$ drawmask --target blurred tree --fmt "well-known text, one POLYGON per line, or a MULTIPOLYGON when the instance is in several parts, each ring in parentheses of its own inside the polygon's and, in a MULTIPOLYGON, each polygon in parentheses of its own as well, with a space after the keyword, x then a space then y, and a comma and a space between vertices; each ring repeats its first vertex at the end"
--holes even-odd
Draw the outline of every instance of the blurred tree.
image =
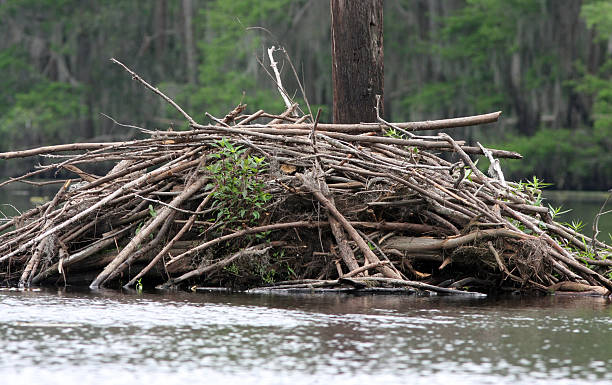
MULTIPOLYGON (((183 119, 160 99, 134 82, 119 68, 107 62, 110 57, 118 58, 186 107, 200 121, 205 110, 221 116, 241 100, 243 92, 250 109, 264 108, 277 113, 284 108, 270 77, 264 48, 273 45, 287 48, 311 104, 324 107, 323 120, 329 121, 332 102, 330 14, 330 2, 318 0, 208 0, 154 1, 0 0, 0 151, 68 141, 124 139, 139 133, 119 126, 100 116, 100 111, 122 122, 153 128, 184 127, 183 119)), ((391 120, 417 120, 450 117, 503 109, 503 118, 496 129, 481 127, 458 129, 454 133, 469 140, 517 146, 529 160, 509 165, 514 179, 540 174, 564 188, 609 188, 612 127, 612 41, 610 0, 386 0, 385 6, 385 116, 391 120)), ((278 55, 285 88, 299 99, 297 79, 279 51, 278 55)), ((22 173, 21 169, 0 161, 0 175, 22 173)))

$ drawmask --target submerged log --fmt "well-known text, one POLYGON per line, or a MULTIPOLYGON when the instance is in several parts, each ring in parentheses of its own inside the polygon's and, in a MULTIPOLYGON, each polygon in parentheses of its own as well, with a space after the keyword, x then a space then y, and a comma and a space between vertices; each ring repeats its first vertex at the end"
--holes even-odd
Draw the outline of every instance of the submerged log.
POLYGON ((211 124, 197 122, 168 97, 117 61, 133 78, 174 106, 185 118, 191 128, 187 131, 141 130, 146 139, 107 143, 79 143, 3 153, 1 159, 72 152, 39 169, 0 184, 18 183, 42 172, 65 170, 73 175, 49 203, 7 220, 0 227, 0 280, 7 285, 61 284, 85 280, 92 287, 108 286, 189 287, 200 285, 268 290, 319 290, 348 292, 359 290, 411 293, 415 292, 460 295, 508 290, 566 291, 572 288, 602 295, 611 293, 610 265, 605 256, 612 255, 612 247, 595 239, 588 238, 553 220, 550 212, 538 202, 538 190, 505 180, 498 166, 489 177, 476 167, 473 156, 521 158, 518 153, 470 146, 443 133, 433 136, 418 135, 412 132, 494 122, 500 113, 428 122, 390 123, 378 116, 378 123, 326 124, 311 115, 294 116, 299 109, 292 100, 284 114, 269 114, 259 110, 249 116, 241 104, 221 119, 210 116, 211 124), (110 161, 117 165, 105 175, 93 175, 87 167, 110 161), (457 155, 455 163, 439 152, 457 155))

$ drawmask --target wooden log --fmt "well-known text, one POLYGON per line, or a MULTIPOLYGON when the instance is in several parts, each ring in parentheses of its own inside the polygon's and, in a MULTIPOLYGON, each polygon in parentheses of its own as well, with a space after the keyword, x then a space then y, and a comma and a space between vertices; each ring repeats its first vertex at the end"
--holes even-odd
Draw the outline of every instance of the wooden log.
POLYGON ((483 240, 499 237, 518 239, 533 239, 534 237, 526 234, 506 229, 488 229, 484 230, 477 230, 466 235, 444 238, 408 237, 402 236, 392 237, 386 240, 383 245, 386 248, 391 248, 406 252, 419 252, 452 249, 474 241, 483 240))
MULTIPOLYGON (((404 122, 392 123, 396 126, 408 131, 443 130, 441 129, 457 128, 492 123, 496 122, 501 114, 501 111, 465 117, 460 117, 447 119, 409 122, 404 122)), ((383 132, 387 126, 382 123, 364 123, 342 124, 319 123, 317 127, 318 131, 349 133, 354 134, 372 132, 383 132)), ((266 125, 269 127, 277 129, 301 129, 308 130, 312 129, 313 123, 304 123, 302 124, 284 124, 266 125)))

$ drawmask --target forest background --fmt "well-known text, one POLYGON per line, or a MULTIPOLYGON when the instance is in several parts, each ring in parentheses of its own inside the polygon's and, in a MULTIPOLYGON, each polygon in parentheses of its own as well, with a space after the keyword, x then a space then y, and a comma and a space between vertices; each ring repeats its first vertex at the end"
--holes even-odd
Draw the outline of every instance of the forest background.
MULTIPOLYGON (((137 131, 114 124, 105 114, 120 122, 153 129, 185 129, 184 121, 158 97, 143 88, 107 59, 116 57, 177 101, 197 120, 205 122, 204 111, 221 117, 242 100, 251 112, 261 108, 274 113, 285 109, 270 77, 260 63, 265 61, 265 48, 274 45, 285 48, 295 66, 311 104, 323 109, 322 121, 330 121, 332 104, 330 10, 328 0, 158 0, 152 1, 0 0, 0 151, 76 141, 125 140, 139 135, 137 131)), ((523 153, 525 160, 504 162, 509 179, 520 180, 536 175, 560 189, 606 190, 612 187, 612 1, 601 0, 385 0, 384 7, 385 117, 393 121, 437 119, 504 110, 498 125, 453 130, 457 137, 523 153)), ((15 176, 34 166, 31 160, 0 162, 0 177, 15 176)), ((284 84, 290 93, 299 88, 287 61, 282 61, 284 84)))

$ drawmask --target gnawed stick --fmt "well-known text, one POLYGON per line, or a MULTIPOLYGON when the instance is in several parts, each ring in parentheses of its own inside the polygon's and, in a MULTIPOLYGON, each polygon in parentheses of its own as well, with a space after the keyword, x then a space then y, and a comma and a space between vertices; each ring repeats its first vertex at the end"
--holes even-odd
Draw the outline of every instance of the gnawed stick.
MULTIPOLYGON (((90 284, 90 288, 97 288, 105 282, 109 277, 131 254, 144 240, 168 218, 173 211, 170 207, 164 207, 151 222, 151 223, 142 229, 105 268, 90 284)), ((208 178, 201 177, 197 179, 178 196, 171 201, 170 206, 178 206, 185 200, 194 194, 208 182, 208 178)))
POLYGON ((117 142, 95 143, 77 143, 58 145, 38 147, 31 149, 15 151, 0 153, 0 159, 7 159, 28 157, 38 155, 59 152, 84 150, 103 149, 110 148, 121 145, 134 144, 138 142, 133 141, 131 142, 117 142))
POLYGON ((223 268, 238 259, 242 257, 260 255, 265 254, 272 247, 264 243, 256 246, 249 247, 238 252, 226 258, 206 266, 201 266, 180 276, 180 277, 170 279, 165 283, 157 286, 158 289, 166 289, 190 278, 196 277, 208 272, 223 268))
POLYGON ((391 263, 390 261, 380 261, 378 262, 364 265, 364 266, 356 268, 357 269, 352 270, 346 274, 343 275, 342 278, 349 278, 371 269, 391 263))
MULTIPOLYGON (((65 270, 71 266, 78 263, 118 242, 123 237, 127 235, 127 231, 135 227, 138 222, 134 222, 118 230, 111 232, 82 250, 74 253, 66 258, 62 261, 62 269, 65 270)), ((51 277, 59 273, 60 269, 59 262, 52 265, 32 278, 32 284, 38 284, 51 277)))
MULTIPOLYGON (((371 263, 375 263, 380 262, 379 258, 375 255, 355 229, 328 199, 319 191, 314 188, 314 181, 309 181, 302 175, 296 175, 306 189, 315 196, 338 221, 344 228, 350 237, 354 240, 366 259, 371 263)), ((387 277, 401 279, 399 275, 387 266, 381 265, 378 270, 387 277)))
POLYGON ((275 46, 268 49, 268 54, 270 62, 270 65, 274 72, 277 86, 279 92, 285 104, 286 108, 292 112, 294 108, 292 106, 293 103, 289 100, 289 97, 282 84, 280 73, 277 67, 277 63, 274 59, 273 54, 275 50, 275 46))
MULTIPOLYGON (((176 242, 180 240, 187 231, 190 230, 195 221, 197 217, 197 214, 192 214, 187 221, 182 227, 169 242, 167 242, 163 249, 157 253, 155 257, 150 261, 148 265, 144 268, 133 278, 123 286, 127 288, 133 285, 152 268, 157 264, 162 257, 168 253, 176 243, 176 242)), ((200 203, 196 209, 196 212, 198 212, 204 208, 208 203, 212 197, 216 189, 215 189, 209 193, 204 200, 200 203)))
MULTIPOLYGON (((393 123, 397 126, 408 131, 437 130, 462 127, 496 122, 501 114, 501 111, 491 113, 465 117, 427 121, 411 122, 405 122, 393 123)), ((380 123, 338 124, 328 124, 319 124, 319 130, 326 131, 353 133, 376 132, 381 132, 387 125, 380 123)), ((278 129, 301 129, 308 130, 312 129, 313 123, 304 123, 300 124, 277 124, 269 126, 278 129)))
POLYGON ((423 290, 427 290, 442 294, 479 297, 486 297, 487 295, 482 293, 465 291, 445 288, 440 287, 422 282, 399 279, 376 277, 356 277, 350 279, 362 284, 373 283, 386 284, 390 285, 411 287, 423 290))
POLYGON ((167 102, 171 105, 180 113, 185 117, 190 124, 195 122, 191 116, 184 111, 181 107, 157 88, 151 85, 130 69, 125 65, 119 61, 111 57, 110 61, 119 65, 124 68, 127 72, 131 74, 132 78, 133 79, 138 81, 146 87, 161 97, 167 102))

